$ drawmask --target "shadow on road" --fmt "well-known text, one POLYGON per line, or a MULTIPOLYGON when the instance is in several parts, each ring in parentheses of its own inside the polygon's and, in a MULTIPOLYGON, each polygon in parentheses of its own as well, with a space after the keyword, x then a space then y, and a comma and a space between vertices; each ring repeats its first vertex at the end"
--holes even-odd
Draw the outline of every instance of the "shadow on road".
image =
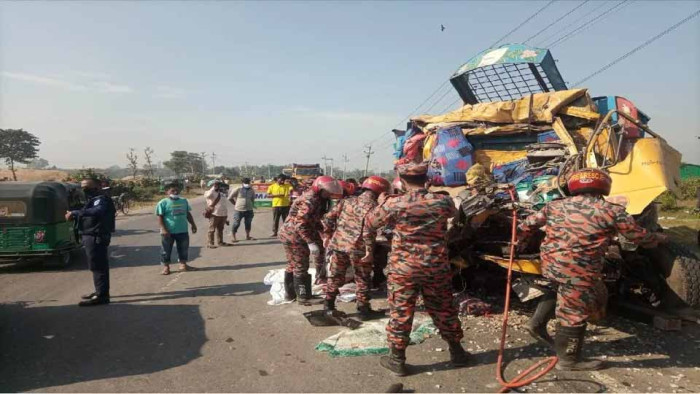
POLYGON ((183 365, 201 356, 200 349, 206 341, 204 322, 196 305, 113 305, 95 308, 81 308, 74 306, 31 307, 20 304, 5 304, 0 307, 0 334, 2 338, 2 353, 0 357, 0 392, 14 392, 32 390, 100 379, 153 373, 183 365))
POLYGON ((121 229, 117 228, 116 231, 113 236, 122 236, 141 235, 150 234, 159 232, 158 230, 150 229, 121 229))
POLYGON ((132 303, 148 301, 157 301, 179 299, 183 298, 223 296, 247 296, 261 294, 268 291, 269 287, 260 282, 252 282, 250 283, 236 283, 220 285, 206 286, 185 289, 167 292, 134 294, 117 296, 112 296, 113 303, 132 303), (118 299, 123 299, 125 300, 115 301, 118 299))
POLYGON ((257 268, 270 267, 282 267, 286 265, 286 262, 265 262, 263 263, 237 264, 232 265, 220 266, 211 266, 197 267, 197 271, 207 271, 230 270, 234 271, 236 270, 240 270, 257 268))
MULTIPOLYGON (((151 266, 158 266, 160 263, 160 254, 161 248, 159 245, 143 246, 125 246, 117 245, 115 246, 110 246, 110 268, 113 269, 124 267, 151 266)), ((188 260, 192 261, 200 257, 202 247, 196 246, 190 246, 188 254, 188 260)), ((174 263, 178 262, 176 248, 173 248, 173 252, 171 259, 174 263)))

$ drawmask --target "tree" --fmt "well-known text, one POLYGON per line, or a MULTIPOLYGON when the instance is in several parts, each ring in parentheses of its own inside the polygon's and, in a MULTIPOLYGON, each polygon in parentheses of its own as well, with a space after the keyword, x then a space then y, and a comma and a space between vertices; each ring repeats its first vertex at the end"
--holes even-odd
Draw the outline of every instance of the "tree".
POLYGON ((0 129, 0 158, 4 158, 12 173, 14 181, 17 181, 15 169, 15 163, 21 163, 25 164, 37 157, 38 147, 40 143, 38 138, 32 134, 22 129, 8 129, 4 130, 0 129))
POLYGON ((135 148, 130 148, 129 152, 126 156, 129 163, 128 164, 128 168, 131 170, 132 176, 135 180, 138 172, 138 156, 135 152, 135 148))
POLYGON ((175 151, 171 153, 171 159, 163 163, 164 166, 175 172, 178 176, 188 171, 189 169, 189 153, 185 151, 175 151))
POLYGON ((37 157, 28 163, 27 166, 28 169, 44 169, 48 167, 49 167, 49 162, 43 158, 37 157))
POLYGON ((145 162, 144 167, 144 172, 147 178, 154 178, 155 168, 152 161, 152 157, 154 152, 152 148, 148 147, 147 146, 144 150, 144 158, 145 162))

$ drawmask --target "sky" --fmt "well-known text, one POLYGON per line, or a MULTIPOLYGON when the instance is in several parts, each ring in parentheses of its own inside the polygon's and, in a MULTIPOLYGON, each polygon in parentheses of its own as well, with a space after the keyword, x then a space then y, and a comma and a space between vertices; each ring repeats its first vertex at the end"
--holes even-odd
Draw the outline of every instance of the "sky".
MULTIPOLYGON (((343 155, 348 155, 348 168, 364 168, 364 145, 373 141, 370 169, 392 168, 391 129, 404 126, 406 117, 462 65, 525 20, 548 2, 417 2, 270 2, 164 2, 63 2, 0 2, 0 128, 23 128, 41 138, 40 156, 62 168, 125 166, 127 149, 153 147, 158 161, 168 160, 170 151, 216 152, 216 165, 283 163, 322 163, 321 157, 332 157, 336 166, 343 167, 343 155)), ((631 100, 651 117, 650 126, 683 153, 685 161, 700 163, 700 16, 584 84, 592 95, 619 95, 631 100)), ((627 1, 618 11, 550 49, 569 86, 699 9, 700 1, 665 2, 627 1)), ((545 47, 577 26, 616 4, 590 1, 528 43, 545 47)), ((557 1, 503 41, 520 43, 559 18, 581 2, 557 1)), ((439 113, 451 106, 457 96, 449 84, 417 112, 439 113)))

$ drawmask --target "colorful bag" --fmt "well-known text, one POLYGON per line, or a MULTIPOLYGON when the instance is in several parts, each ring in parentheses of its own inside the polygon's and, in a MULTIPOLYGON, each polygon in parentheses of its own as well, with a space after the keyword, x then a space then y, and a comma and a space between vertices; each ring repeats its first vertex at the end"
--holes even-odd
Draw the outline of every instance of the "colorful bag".
POLYGON ((474 162, 472 156, 473 148, 462 132, 461 127, 453 127, 451 128, 438 130, 436 143, 433 149, 431 163, 428 171, 428 175, 434 185, 457 186, 466 184, 466 172, 474 162))

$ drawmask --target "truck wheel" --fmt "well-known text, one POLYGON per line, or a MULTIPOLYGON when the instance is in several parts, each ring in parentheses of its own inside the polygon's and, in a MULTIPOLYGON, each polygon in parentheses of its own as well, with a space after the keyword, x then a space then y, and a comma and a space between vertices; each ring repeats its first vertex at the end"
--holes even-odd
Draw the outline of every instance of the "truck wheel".
POLYGON ((676 306, 679 304, 685 304, 691 307, 696 308, 700 307, 700 261, 696 255, 678 243, 670 242, 666 244, 660 245, 651 253, 652 257, 661 269, 669 290, 664 296, 664 303, 668 306, 676 306))

